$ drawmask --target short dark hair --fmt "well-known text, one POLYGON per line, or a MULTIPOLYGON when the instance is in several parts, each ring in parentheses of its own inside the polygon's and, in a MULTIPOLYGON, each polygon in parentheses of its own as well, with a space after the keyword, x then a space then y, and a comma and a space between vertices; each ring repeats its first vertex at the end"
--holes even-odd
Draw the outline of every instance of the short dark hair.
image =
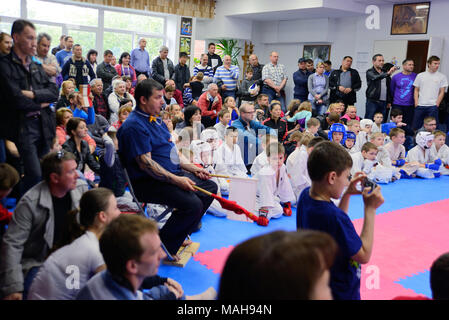
POLYGON ((434 56, 429 57, 428 61, 427 59, 427 64, 430 64, 435 61, 440 61, 440 58, 438 56, 432 55, 434 56))
POLYGON ((397 136, 401 133, 404 133, 405 135, 405 131, 403 129, 396 127, 394 128, 392 128, 389 133, 389 137, 391 138, 397 136))
POLYGON ((149 233, 158 234, 158 229, 156 223, 153 221, 137 215, 121 215, 112 221, 105 229, 99 241, 100 249, 109 272, 116 276, 123 276, 126 272, 126 262, 133 259, 139 260, 144 251, 140 239, 144 234, 149 233))
POLYGON ((77 161, 75 155, 67 151, 61 150, 62 151, 52 152, 44 156, 41 163, 42 171, 42 176, 44 180, 48 183, 50 182, 50 176, 52 173, 61 174, 62 168, 62 163, 65 161, 73 160, 77 161))
POLYGON ((86 56, 88 61, 90 57, 90 56, 94 54, 98 56, 98 52, 94 49, 90 49, 87 54, 86 56))
POLYGON ((324 61, 323 63, 328 65, 332 65, 332 62, 329 60, 324 61))
POLYGON ((260 100, 264 97, 270 98, 269 97, 267 94, 262 93, 257 96, 257 100, 260 100))
POLYGON ((33 23, 27 20, 23 19, 19 19, 14 21, 11 30, 11 36, 13 36, 15 34, 21 34, 25 28, 26 26, 30 27, 34 30, 36 29, 33 23))
POLYGON ((312 138, 308 144, 307 143, 307 148, 311 148, 314 147, 318 144, 327 140, 325 139, 324 138, 320 136, 315 136, 317 137, 312 138))
POLYGON ((317 282, 324 272, 332 266, 338 249, 335 241, 329 234, 319 231, 301 230, 297 232, 277 231, 251 238, 236 246, 228 257, 221 276, 218 296, 218 300, 245 300, 249 299, 262 300, 310 300, 317 282))
POLYGON ((336 172, 338 176, 345 170, 352 167, 353 162, 351 157, 347 151, 340 145, 329 141, 325 141, 316 145, 308 158, 307 167, 311 181, 322 181, 329 172, 336 172))
POLYGON ((384 55, 381 54, 375 54, 372 58, 373 63, 375 60, 376 62, 377 57, 382 56, 384 55))
POLYGON ((213 46, 211 45, 216 46, 215 43, 212 42, 208 44, 208 48, 210 48, 210 46, 213 46))
POLYGON ((393 109, 392 108, 390 115, 391 118, 396 117, 400 115, 403 115, 403 113, 401 109, 397 108, 393 109))
POLYGON ((158 82, 153 79, 145 79, 137 84, 135 91, 135 98, 137 106, 140 106, 140 98, 143 97, 148 98, 152 96, 153 94, 153 90, 157 90, 160 91, 164 89, 164 87, 158 82))
POLYGON ((414 61, 414 60, 410 58, 407 58, 403 60, 402 65, 403 65, 409 61, 415 62, 414 61))
POLYGON ((51 36, 44 32, 40 33, 39 33, 37 37, 37 42, 38 44, 43 40, 41 39, 45 38, 49 41, 51 42, 51 36))
POLYGON ((226 128, 225 135, 227 135, 232 132, 236 132, 237 131, 238 133, 238 129, 237 128, 233 126, 230 126, 226 128))
MULTIPOLYGON (((120 57, 118 61, 119 64, 122 64, 123 57, 124 58, 128 56, 129 56, 131 55, 127 52, 123 52, 120 57)), ((106 50, 104 55, 112 54, 112 51, 108 50, 106 50)))
POLYGON ((8 190, 13 188, 19 181, 19 175, 15 168, 10 165, 6 163, 0 163, 0 190, 8 190))
POLYGON ((66 125, 66 130, 67 134, 71 137, 73 136, 72 130, 76 130, 76 129, 81 122, 87 123, 86 122, 86 120, 82 118, 77 117, 74 117, 70 118, 66 125))
POLYGON ((64 37, 64 41, 67 41, 69 38, 73 39, 73 37, 68 35, 64 37))
POLYGON ((179 54, 179 58, 186 57, 188 58, 188 54, 185 52, 180 52, 179 54))
POLYGON ((434 300, 449 300, 449 253, 444 253, 435 260, 432 265, 430 271, 430 284, 432 292, 432 296, 434 300))
POLYGON ((350 56, 344 56, 343 59, 344 60, 348 58, 350 58, 352 60, 354 59, 350 56))
POLYGON ((311 58, 308 59, 304 62, 308 63, 312 63, 313 64, 314 63, 313 59, 309 59, 311 58))
POLYGON ((110 50, 108 49, 104 51, 103 56, 109 55, 113 55, 113 52, 110 50))

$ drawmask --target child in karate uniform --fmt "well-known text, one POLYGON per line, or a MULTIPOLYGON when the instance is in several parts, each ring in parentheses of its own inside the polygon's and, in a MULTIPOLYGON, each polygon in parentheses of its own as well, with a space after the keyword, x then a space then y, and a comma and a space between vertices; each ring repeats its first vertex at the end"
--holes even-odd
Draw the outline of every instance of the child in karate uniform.
POLYGON ((266 152, 266 146, 270 144, 271 143, 278 141, 278 139, 275 135, 266 134, 261 139, 262 143, 261 143, 263 151, 255 158, 250 170, 252 176, 254 177, 264 166, 268 165, 268 160, 266 152))
POLYGON ((344 125, 340 123, 334 123, 330 128, 329 132, 328 133, 328 138, 329 140, 341 145, 344 145, 344 143, 346 139, 346 130, 344 125))
POLYGON ((278 142, 275 142, 268 145, 266 149, 268 160, 268 165, 264 166, 256 175, 255 178, 258 179, 257 185, 256 204, 256 209, 259 212, 259 216, 263 216, 268 219, 281 217, 282 215, 291 216, 292 212, 291 207, 291 202, 296 201, 295 195, 293 191, 286 171, 286 167, 284 163, 284 156, 285 150, 282 144, 278 142))
POLYGON ((354 147, 355 145, 356 139, 357 137, 355 133, 351 131, 347 131, 346 134, 346 139, 344 143, 344 146, 345 148, 348 152, 350 154, 357 152, 354 147))
POLYGON ((446 134, 443 132, 438 130, 434 132, 434 139, 432 147, 430 149, 430 161, 433 162, 438 159, 442 160, 442 164, 440 167, 440 173, 443 175, 449 175, 449 170, 448 166, 449 162, 449 147, 445 144, 446 138, 446 134))
POLYGON ((366 174, 368 178, 377 182, 382 183, 387 183, 391 181, 392 174, 392 170, 383 166, 379 164, 376 158, 378 153, 378 149, 377 146, 370 142, 366 142, 362 147, 362 151, 351 154, 353 165, 351 171, 350 171, 353 176, 358 172, 362 171, 366 174))
POLYGON ((225 141, 218 148, 215 154, 214 159, 216 175, 217 174, 234 176, 247 177, 247 170, 242 157, 240 149, 237 143, 238 137, 238 130, 235 126, 231 126, 226 128, 225 137, 225 141))
POLYGON ((360 121, 360 126, 361 130, 357 135, 356 143, 355 148, 357 151, 361 151, 362 146, 367 142, 369 141, 369 135, 370 137, 372 131, 373 121, 369 119, 364 119, 360 121))
POLYGON ((422 178, 431 179, 440 176, 439 170, 442 163, 443 162, 439 159, 432 161, 430 155, 430 148, 432 147, 434 136, 431 132, 422 131, 417 133, 416 137, 416 141, 417 145, 410 150, 407 155, 407 162, 419 162, 419 167, 416 172, 417 176, 422 178))
POLYGON ((398 128, 394 128, 390 130, 389 135, 391 142, 387 143, 384 148, 388 152, 392 165, 398 168, 402 178, 407 178, 414 177, 419 165, 418 163, 407 163, 405 158, 406 152, 404 145, 405 139, 405 130, 398 128))
POLYGON ((313 137, 309 135, 304 135, 301 140, 296 149, 290 156, 287 160, 286 165, 288 175, 296 198, 298 198, 303 190, 311 185, 311 181, 308 173, 307 166, 308 155, 312 152, 314 146, 320 142, 325 141, 325 139, 321 137, 313 137))
MULTIPOLYGON (((370 142, 377 146, 378 151, 376 159, 381 167, 385 172, 385 175, 391 175, 391 180, 394 181, 400 179, 401 175, 398 168, 393 167, 390 157, 389 153, 384 147, 384 134, 381 132, 375 132, 370 137, 370 142), (390 174, 386 173, 390 171, 390 174)), ((376 169, 379 170, 379 168, 376 169)))

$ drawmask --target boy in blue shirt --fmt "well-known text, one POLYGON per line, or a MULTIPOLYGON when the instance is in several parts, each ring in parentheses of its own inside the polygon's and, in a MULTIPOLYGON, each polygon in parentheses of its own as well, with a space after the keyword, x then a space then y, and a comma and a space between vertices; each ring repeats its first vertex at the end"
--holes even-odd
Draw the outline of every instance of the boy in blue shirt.
POLYGON ((363 172, 357 172, 353 178, 350 174, 352 164, 352 158, 343 147, 334 143, 325 141, 315 146, 308 159, 307 166, 312 185, 304 190, 299 197, 297 207, 297 228, 323 231, 331 235, 339 245, 339 253, 331 270, 330 285, 334 299, 339 300, 360 300, 360 288, 361 264, 368 263, 372 252, 374 229, 375 210, 385 201, 378 186, 373 191, 369 188, 365 188, 361 191, 357 190, 356 185, 365 180, 366 176, 363 172), (364 203, 364 222, 362 232, 358 235, 347 213, 349 205, 350 196, 356 194, 362 194, 364 203), (338 208, 330 199, 341 199, 338 208))

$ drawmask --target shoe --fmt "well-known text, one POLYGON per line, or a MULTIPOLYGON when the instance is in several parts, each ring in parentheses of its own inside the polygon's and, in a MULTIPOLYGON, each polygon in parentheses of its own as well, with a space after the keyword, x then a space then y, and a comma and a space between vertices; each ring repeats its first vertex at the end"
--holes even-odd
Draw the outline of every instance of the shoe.
POLYGON ((201 230, 202 224, 202 222, 200 221, 197 226, 196 229, 192 232, 195 233, 201 230))
POLYGON ((267 226, 269 222, 268 215, 268 210, 266 209, 259 209, 259 217, 257 223, 259 225, 263 226, 267 226))
POLYGON ((283 214, 286 216, 290 216, 292 215, 291 204, 290 202, 287 202, 282 204, 283 208, 283 214))

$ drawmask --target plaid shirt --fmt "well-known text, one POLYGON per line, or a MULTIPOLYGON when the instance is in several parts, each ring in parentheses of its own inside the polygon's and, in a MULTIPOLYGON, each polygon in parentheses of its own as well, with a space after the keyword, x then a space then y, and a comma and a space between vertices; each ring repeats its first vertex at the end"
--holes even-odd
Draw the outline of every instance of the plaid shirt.
POLYGON ((263 67, 262 72, 262 80, 271 79, 274 83, 278 87, 284 79, 288 79, 285 73, 285 69, 284 65, 280 64, 274 65, 272 63, 268 63, 263 67))

